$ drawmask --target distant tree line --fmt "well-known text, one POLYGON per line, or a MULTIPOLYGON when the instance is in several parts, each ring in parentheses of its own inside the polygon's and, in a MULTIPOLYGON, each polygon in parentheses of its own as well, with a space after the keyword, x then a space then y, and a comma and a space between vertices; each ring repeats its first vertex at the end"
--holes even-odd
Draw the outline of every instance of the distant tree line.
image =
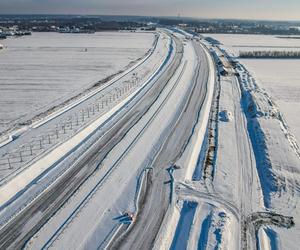
POLYGON ((106 17, 84 16, 81 17, 65 15, 61 16, 51 16, 53 15, 45 16, 41 15, 9 16, 0 16, 0 28, 9 28, 17 25, 19 30, 26 30, 38 32, 50 32, 57 31, 57 28, 77 28, 88 33, 92 31, 94 32, 99 31, 107 31, 130 30, 134 30, 143 27, 147 27, 147 23, 132 20, 127 20, 125 16, 123 19, 118 18, 118 17, 102 20, 106 17))
POLYGON ((300 59, 300 51, 240 51, 239 53, 239 57, 242 58, 280 58, 284 59, 285 58, 300 59))

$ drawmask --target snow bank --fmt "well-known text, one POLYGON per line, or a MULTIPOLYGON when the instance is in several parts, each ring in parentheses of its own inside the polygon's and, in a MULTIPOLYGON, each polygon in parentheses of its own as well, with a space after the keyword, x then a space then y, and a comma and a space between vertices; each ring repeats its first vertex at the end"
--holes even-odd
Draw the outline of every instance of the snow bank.
POLYGON ((208 61, 209 71, 210 69, 209 77, 207 85, 207 92, 204 104, 203 104, 201 112, 201 117, 198 124, 192 139, 191 146, 192 144, 192 151, 189 157, 189 161, 186 166, 186 170, 185 177, 186 180, 191 180, 197 164, 201 149, 205 136, 207 128, 208 120, 210 113, 214 89, 215 79, 215 68, 213 60, 207 49, 204 45, 201 45, 207 57, 208 61))
POLYGON ((180 218, 180 209, 173 203, 168 209, 164 219, 164 222, 161 227, 159 231, 153 247, 154 250, 159 250, 170 249, 176 230, 178 222, 180 218))

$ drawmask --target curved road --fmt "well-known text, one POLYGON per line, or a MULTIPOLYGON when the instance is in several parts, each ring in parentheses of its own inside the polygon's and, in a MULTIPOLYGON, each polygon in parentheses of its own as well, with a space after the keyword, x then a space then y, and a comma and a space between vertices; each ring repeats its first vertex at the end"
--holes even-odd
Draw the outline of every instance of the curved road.
POLYGON ((169 183, 170 176, 167 170, 171 165, 179 159, 189 142, 189 140, 193 133, 194 128, 199 120, 199 115, 206 96, 209 73, 209 68, 208 59, 204 50, 198 43, 193 42, 198 61, 197 66, 193 80, 193 86, 186 101, 185 105, 177 121, 170 131, 168 139, 163 145, 152 164, 153 169, 148 176, 146 196, 141 206, 141 210, 137 216, 134 224, 123 234, 116 239, 112 245, 107 248, 115 249, 152 249, 156 238, 169 205, 171 188, 169 183))

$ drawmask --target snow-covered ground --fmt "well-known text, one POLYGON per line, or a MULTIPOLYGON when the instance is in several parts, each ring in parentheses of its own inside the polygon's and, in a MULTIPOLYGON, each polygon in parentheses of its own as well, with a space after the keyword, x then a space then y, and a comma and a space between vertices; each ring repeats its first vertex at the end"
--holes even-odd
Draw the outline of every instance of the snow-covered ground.
POLYGON ((103 32, 94 34, 70 34, 48 33, 35 33, 31 36, 26 36, 19 38, 10 38, 3 41, 4 48, 1 52, 0 57, 0 90, 1 94, 0 105, 0 133, 7 129, 15 123, 27 121, 36 115, 80 93, 97 82, 111 75, 123 70, 139 58, 143 57, 152 46, 154 39, 154 33, 108 32, 103 32))
POLYGON ((237 56, 239 53, 239 51, 258 51, 265 50, 270 51, 268 50, 285 51, 300 51, 300 39, 293 39, 284 37, 269 35, 247 35, 241 34, 243 35, 235 34, 203 34, 204 36, 213 38, 220 42, 223 48, 225 48, 228 53, 237 56))
MULTIPOLYGON (((19 191, 35 178, 46 175, 40 179, 48 184, 41 188, 44 188, 61 175, 66 172, 66 169, 60 165, 61 160, 72 155, 71 158, 66 159, 65 162, 68 167, 76 158, 72 157, 76 155, 78 157, 89 147, 93 140, 89 137, 101 134, 101 128, 104 126, 110 126, 108 121, 112 119, 115 115, 119 117, 123 115, 131 106, 130 101, 138 95, 142 95, 141 90, 145 91, 144 88, 150 82, 157 78, 163 67, 168 61, 167 55, 169 54, 170 39, 165 39, 168 37, 162 34, 154 51, 150 58, 140 65, 141 68, 133 69, 138 71, 141 79, 131 92, 126 94, 122 93, 118 98, 120 100, 103 113, 100 114, 86 125, 81 129, 68 138, 65 138, 64 144, 59 144, 52 148, 52 151, 46 153, 40 160, 34 161, 28 164, 27 168, 14 178, 11 178, 11 181, 2 186, 1 189, 7 186, 6 184, 14 186, 14 188, 8 188, 9 192, 13 192, 20 188, 19 191), (54 166, 59 167, 48 173, 47 171, 54 166), (78 148, 79 145, 82 149, 78 148), (123 110, 118 113, 119 110, 123 110), (16 182, 16 184, 11 183, 16 182)), ((131 79, 131 73, 127 76, 124 76, 122 79, 116 80, 116 86, 120 87, 127 84, 127 78, 131 79)), ((9 194, 5 191, 0 193, 0 197, 3 198, 9 194)), ((28 134, 24 135, 16 141, 21 139, 29 134, 29 131, 28 134)), ((35 182, 33 186, 38 187, 37 183, 35 182)), ((32 189, 29 196, 33 194, 32 189)), ((13 213, 12 209, 8 209, 13 213)), ((23 195, 27 200, 26 195, 23 195)), ((6 216, 2 216, 3 219, 6 216)))
MULTIPOLYGON (((296 133, 299 123, 290 110, 298 103, 298 84, 299 74, 296 70, 299 60, 239 60, 234 68, 228 61, 226 53, 214 46, 210 47, 211 52, 215 51, 216 59, 226 65, 229 74, 215 78, 215 68, 208 51, 199 54, 200 45, 185 38, 188 34, 181 35, 174 32, 179 39, 185 40, 182 61, 178 57, 181 51, 179 44, 173 40, 176 50, 170 45, 168 52, 163 42, 170 41, 165 35, 158 46, 163 52, 159 60, 161 67, 171 64, 172 60, 178 59, 178 66, 169 81, 161 80, 166 83, 165 87, 153 90, 158 95, 145 112, 137 110, 136 112, 143 114, 122 137, 118 143, 108 152, 97 169, 45 224, 25 246, 29 249, 51 248, 84 249, 103 249, 116 232, 123 230, 121 223, 125 211, 135 214, 139 220, 137 195, 141 178, 146 168, 164 143, 186 100, 198 68, 202 78, 205 95, 200 109, 191 135, 179 158, 174 163, 174 173, 170 171, 171 195, 170 204, 154 243, 154 249, 298 249, 300 228, 299 200, 300 196, 300 151, 296 133), (273 71, 277 62, 278 74, 273 71), (199 65, 207 66, 201 71, 199 65)), ((220 34, 236 44, 219 45, 233 56, 237 53, 237 48, 259 48, 278 49, 297 48, 296 42, 289 39, 266 36, 239 36, 231 38, 220 34), (290 41, 285 46, 284 40, 290 41)), ((139 108, 151 98, 145 94, 148 88, 159 85, 156 81, 163 73, 159 70, 148 82, 143 82, 142 87, 135 90, 137 95, 145 98, 132 97, 131 102, 126 103, 125 99, 109 111, 119 119, 135 103, 139 108)), ((30 195, 34 196, 31 190, 39 194, 38 184, 46 188, 51 178, 63 177, 66 168, 61 163, 61 169, 52 169, 57 173, 47 173, 27 190, 22 201, 31 201, 30 195)), ((98 118, 82 131, 91 136, 90 128, 94 129, 102 124, 104 116, 98 118)), ((83 136, 78 135, 79 144, 85 144, 77 151, 77 155, 85 150, 93 143, 92 139, 86 143, 81 143, 83 136)), ((9 205, 1 212, 9 218, 11 213, 9 205)), ((18 184, 13 184, 0 198, 4 198, 18 184)), ((110 122, 102 127, 110 127, 110 122)), ((35 215, 31 223, 40 215, 35 215)))
POLYGON ((81 188, 73 197, 38 233, 28 244, 28 248, 38 249, 46 243, 54 248, 62 246, 73 248, 85 248, 94 249, 106 239, 114 228, 119 225, 118 217, 125 211, 134 211, 134 201, 138 177, 144 168, 149 158, 164 140, 163 139, 165 132, 171 125, 174 117, 178 111, 172 108, 185 100, 185 94, 189 86, 188 84, 192 77, 192 71, 194 67, 194 58, 192 45, 185 48, 188 52, 180 66, 167 86, 154 104, 138 123, 128 132, 124 138, 107 156, 103 163, 103 169, 95 173, 81 188), (75 209, 81 201, 94 187, 97 187, 89 198, 85 201, 81 207, 75 209), (106 170, 113 167, 111 174, 99 186, 97 183, 102 177, 106 175, 106 170), (82 228, 90 229, 84 234, 82 234, 82 228), (71 212, 75 211, 71 217, 68 217, 71 212), (190 67, 185 66, 187 60, 190 67), (59 225, 63 225, 62 229, 59 225), (114 195, 107 195, 109 193, 114 195))
MULTIPOLYGON (((244 169, 249 172, 242 181, 244 189, 238 196, 244 205, 248 203, 248 212, 269 211, 268 218, 256 223, 254 218, 248 217, 251 222, 247 224, 248 230, 252 223, 262 227, 257 233, 257 246, 261 249, 297 249, 299 243, 296 236, 300 232, 298 205, 300 194, 299 190, 300 174, 299 141, 300 137, 299 130, 300 121, 297 115, 299 108, 299 91, 300 85, 299 64, 300 60, 264 59, 238 59, 237 70, 239 77, 229 76, 230 81, 221 81, 220 113, 226 110, 232 113, 232 120, 226 122, 220 117, 218 138, 219 142, 214 189, 218 190, 218 182, 224 182, 224 191, 226 194, 226 186, 234 184, 233 179, 237 172, 232 169, 236 156, 242 160, 239 164, 240 168, 244 167, 247 153, 241 151, 249 143, 254 155, 251 166, 244 169), (242 107, 244 114, 244 129, 251 142, 244 139, 244 143, 234 143, 242 133, 231 134, 230 129, 230 124, 235 123, 235 130, 243 124, 239 120, 236 111, 242 107), (291 216, 296 224, 288 230, 288 223, 280 226, 274 224, 272 212, 282 216, 291 216), (230 163, 228 171, 223 166, 230 163), (235 108, 228 104, 236 102, 235 108), (227 139, 223 140, 226 134, 230 135, 227 139), (240 90, 241 94, 232 94, 240 90), (233 150, 237 144, 238 151, 233 150), (228 128, 223 130, 224 125, 228 128), (272 226, 263 226, 267 224, 272 226)), ((277 38, 273 36, 241 35, 207 35, 220 41, 220 48, 225 50, 230 55, 234 57, 238 55, 238 50, 298 50, 300 45, 299 40, 277 38)), ((241 191, 236 187, 228 187, 229 193, 234 196, 236 191, 241 191)), ((239 176, 248 173, 242 170, 239 176)), ((283 217, 283 221, 289 219, 283 217)), ((249 244, 255 244, 248 240, 249 244)))
POLYGON ((300 115, 299 117, 300 109, 300 59, 289 60, 277 59, 272 60, 268 59, 264 60, 256 60, 258 59, 250 60, 244 59, 240 61, 247 67, 247 68, 251 73, 261 87, 265 88, 272 98, 276 103, 283 114, 286 120, 288 125, 293 133, 296 137, 298 142, 300 142, 300 115))
POLYGON ((271 246, 274 245, 280 249, 298 249, 299 241, 292 241, 300 231, 300 227, 299 223, 300 219, 298 205, 300 197, 300 191, 299 187, 300 179, 300 160, 299 145, 286 122, 280 109, 265 90, 261 88, 257 82, 245 68, 241 67, 238 71, 241 75, 240 86, 242 93, 242 104, 247 117, 247 125, 255 157, 258 176, 260 181, 263 200, 263 207, 267 210, 285 216, 291 216, 295 224, 294 227, 290 228, 271 226, 272 231, 264 229, 267 233, 259 235, 259 243, 269 241, 271 246))
MULTIPOLYGON (((27 166, 60 143, 77 133, 88 124, 111 109, 139 87, 139 83, 145 81, 160 65, 164 59, 167 49, 167 40, 164 35, 157 35, 155 41, 149 53, 124 72, 106 82, 96 86, 90 89, 75 100, 70 101, 59 106, 54 110, 40 117, 30 126, 24 126, 21 128, 22 136, 13 141, 7 139, 0 143, 0 178, 7 176, 25 166, 27 166), (22 161, 18 157, 22 149, 22 161), (44 138, 48 137, 47 144, 44 138), (57 128, 65 128, 61 131, 57 128)), ((17 132, 20 136, 21 133, 17 132)))
MULTIPOLYGON (((41 229, 27 244, 28 249, 40 249, 41 247, 78 249, 82 248, 93 249, 103 243, 100 248, 104 247, 107 240, 119 228, 120 222, 118 218, 126 211, 136 211, 135 199, 138 179, 141 173, 155 153, 160 148, 182 109, 193 86, 194 73, 199 59, 196 55, 191 42, 187 42, 184 47, 183 59, 171 79, 145 115, 132 128, 116 146, 108 154, 101 165, 100 170, 95 172, 72 197, 41 229)), ((178 163, 185 167, 178 172, 181 179, 190 178, 197 162, 197 159, 205 133, 213 91, 214 78, 212 62, 209 58, 210 69, 209 78, 204 96, 203 107, 198 115, 198 119, 188 144, 178 163)), ((168 226, 168 221, 165 221, 164 226, 168 226)), ((219 209, 215 215, 218 217, 219 209)), ((169 241, 164 238, 164 242, 169 241)))
MULTIPOLYGON (((300 142, 300 118, 298 114, 300 113, 300 75, 299 71, 300 67, 300 59, 241 59, 240 61, 247 69, 255 79, 261 88, 265 88, 275 102, 278 106, 287 122, 288 125, 299 142, 300 142)), ((237 56, 239 51, 266 50, 283 50, 296 51, 300 50, 300 39, 277 38, 277 36, 265 35, 243 35, 221 34, 205 34, 205 36, 210 36, 217 40, 221 43, 220 47, 225 49, 231 55, 237 56)))
MULTIPOLYGON (((180 201, 178 205, 180 213, 177 211, 174 221, 177 225, 176 231, 173 227, 173 240, 170 249, 257 249, 298 249, 299 242, 296 235, 300 233, 298 204, 300 197, 300 157, 298 143, 285 119, 283 106, 274 101, 267 88, 255 77, 254 73, 247 71, 248 65, 242 60, 243 65, 237 64, 237 71, 241 77, 236 76, 233 68, 228 68, 229 75, 220 77, 220 92, 216 89, 215 98, 217 102, 213 101, 211 121, 207 134, 207 146, 203 145, 206 154, 206 158, 199 156, 200 161, 196 170, 198 178, 177 185, 176 192, 180 201)), ((215 47, 212 47, 225 65, 229 65, 222 52, 215 47)), ((300 75, 295 69, 290 67, 289 79, 294 79, 300 75)), ((219 45, 223 49, 227 49, 234 56, 234 47, 219 45)), ((277 91, 281 98, 287 92, 277 91)), ((261 65, 261 73, 265 74, 263 65, 264 59, 261 65)), ((238 41, 252 43, 251 39, 242 41, 238 41)), ((255 63, 260 60, 246 60, 255 63)), ((270 65, 277 60, 271 60, 270 65)), ((293 121, 299 124, 294 117, 293 121)))

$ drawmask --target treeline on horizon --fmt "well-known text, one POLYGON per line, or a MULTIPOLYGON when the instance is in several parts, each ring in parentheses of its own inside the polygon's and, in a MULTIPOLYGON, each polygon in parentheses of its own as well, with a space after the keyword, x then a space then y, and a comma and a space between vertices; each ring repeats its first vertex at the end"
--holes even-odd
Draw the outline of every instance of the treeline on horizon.
POLYGON ((0 15, 0 28, 8 28, 16 26, 21 30, 40 32, 53 32, 58 27, 62 29, 67 28, 79 28, 81 32, 91 33, 101 31, 135 30, 142 27, 152 26, 157 27, 169 27, 180 26, 180 25, 194 34, 220 33, 237 34, 259 34, 283 36, 300 36, 300 22, 276 21, 235 20, 231 19, 202 19, 183 17, 154 17, 132 16, 119 16, 71 15, 0 15))
POLYGON ((239 57, 242 58, 277 58, 282 59, 287 58, 296 59, 300 59, 300 51, 240 51, 239 53, 239 57))

